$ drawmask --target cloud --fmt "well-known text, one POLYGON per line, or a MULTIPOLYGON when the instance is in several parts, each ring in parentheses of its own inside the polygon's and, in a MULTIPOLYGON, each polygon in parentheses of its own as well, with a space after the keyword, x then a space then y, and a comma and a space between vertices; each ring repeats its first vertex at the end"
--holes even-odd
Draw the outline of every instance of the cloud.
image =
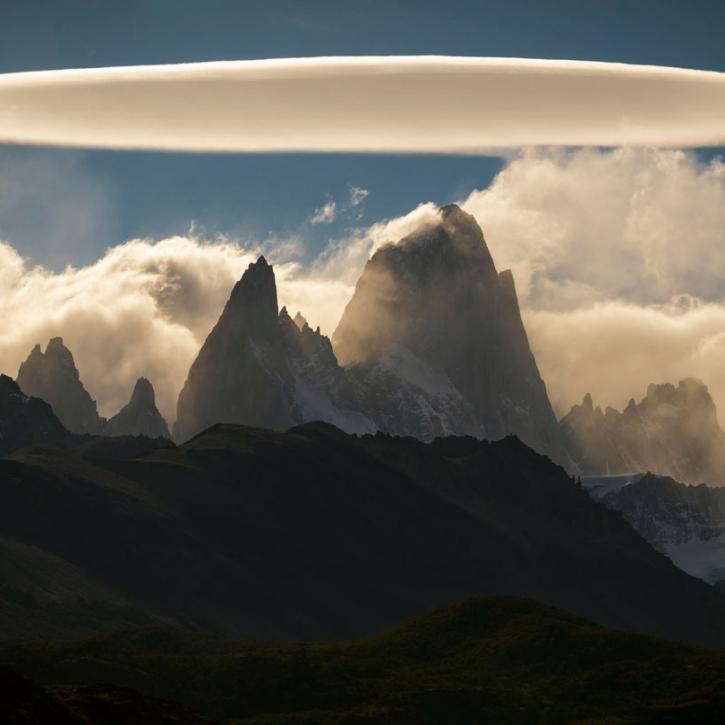
POLYGON ((310 220, 310 224, 316 224, 331 223, 335 219, 337 212, 337 204, 333 201, 328 201, 321 208, 316 209, 310 220))
POLYGON ((438 207, 433 202, 425 202, 401 217, 377 222, 366 228, 355 229, 348 237, 330 241, 327 247, 311 265, 311 269, 316 276, 326 279, 334 279, 346 283, 352 290, 366 263, 374 251, 384 243, 396 242, 414 231, 420 226, 435 219, 438 207))
POLYGON ((719 144, 725 142, 725 73, 583 61, 427 56, 404 57, 345 57, 286 59, 14 73, 0 76, 0 142, 77 146, 202 151, 242 151, 482 152, 488 149, 536 145, 595 146, 649 145, 672 146, 719 144))
POLYGON ((357 207, 366 199, 369 194, 368 190, 360 187, 352 186, 350 188, 350 196, 349 203, 351 207, 357 207))
POLYGON ((527 150, 513 157, 488 188, 472 192, 462 205, 476 216, 498 267, 513 270, 531 343, 555 407, 563 414, 588 391, 603 405, 622 406, 631 397, 643 397, 648 382, 675 382, 687 376, 701 377, 711 387, 725 421, 725 169, 722 159, 703 164, 694 153, 659 149, 620 149, 612 151, 588 150, 527 150))
POLYGON ((725 272, 725 164, 718 158, 705 165, 691 152, 656 149, 621 149, 607 152, 587 149, 575 151, 551 150, 526 151, 512 158, 487 189, 472 192, 462 205, 479 220, 498 267, 514 270, 520 296, 526 306, 565 309, 612 298, 643 304, 665 303, 674 295, 689 294, 711 302, 723 299, 725 272))
POLYGON ((649 383, 676 382, 686 377, 698 377, 707 384, 718 407, 721 423, 725 423, 725 306, 721 304, 696 304, 683 308, 676 304, 643 307, 616 300, 566 312, 527 310, 525 320, 534 353, 554 406, 560 415, 566 413, 572 404, 579 403, 586 392, 592 392, 596 404, 613 406, 621 409, 631 397, 642 399, 649 383))
MULTIPOLYGON (((515 153, 487 188, 474 191, 460 203, 480 222, 498 269, 512 268, 530 340, 556 410, 562 415, 588 391, 600 404, 622 406, 631 397, 642 397, 649 382, 677 381, 688 376, 700 377, 710 386, 725 422, 725 194, 725 165, 719 158, 703 164, 694 153, 675 150, 629 148, 610 151, 543 149, 515 153)), ((437 206, 428 201, 400 217, 379 222, 344 240, 334 241, 316 263, 322 275, 354 284, 367 259, 382 243, 396 241, 436 218, 437 206)))
POLYGON ((316 209, 310 220, 310 224, 325 224, 330 223, 339 218, 345 218, 359 220, 363 217, 361 206, 369 194, 369 190, 352 185, 349 188, 348 198, 344 201, 339 203, 329 199, 324 205, 316 209))

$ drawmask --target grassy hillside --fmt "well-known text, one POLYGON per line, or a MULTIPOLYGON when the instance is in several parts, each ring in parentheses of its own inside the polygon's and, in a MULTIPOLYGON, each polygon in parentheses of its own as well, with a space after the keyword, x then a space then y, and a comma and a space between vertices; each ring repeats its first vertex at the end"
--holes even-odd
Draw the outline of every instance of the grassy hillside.
POLYGON ((519 723, 608 722, 719 722, 725 709, 725 653, 708 652, 695 647, 604 628, 554 608, 528 600, 492 597, 434 610, 386 632, 358 640, 331 644, 293 644, 237 642, 204 634, 168 629, 146 629, 74 642, 4 644, 0 650, 0 660, 43 683, 113 683, 151 696, 181 702, 215 719, 252 723, 466 723, 486 721, 519 723))

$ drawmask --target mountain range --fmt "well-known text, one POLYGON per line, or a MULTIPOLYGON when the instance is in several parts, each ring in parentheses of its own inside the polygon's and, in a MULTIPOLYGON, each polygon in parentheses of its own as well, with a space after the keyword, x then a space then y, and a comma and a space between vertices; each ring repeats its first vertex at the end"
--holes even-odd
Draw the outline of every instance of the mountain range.
POLYGON ((145 436, 149 438, 170 438, 169 430, 166 422, 156 407, 153 386, 146 378, 138 378, 129 403, 108 421, 98 414, 96 401, 92 399, 82 382, 71 351, 65 346, 62 337, 55 337, 50 339, 44 353, 37 343, 26 360, 21 364, 16 381, 26 396, 42 399, 52 407, 53 411, 65 428, 72 433, 111 436, 145 436))
POLYGON ((708 585, 685 574, 643 540, 619 515, 596 503, 561 468, 510 436, 493 443, 469 437, 445 437, 429 443, 380 433, 358 437, 323 423, 310 423, 282 432, 219 423, 181 446, 160 448, 129 458, 33 445, 0 457, 0 539, 6 552, 6 571, 0 591, 0 630, 6 638, 69 636, 127 626, 129 621, 185 623, 238 636, 317 640, 355 636, 391 625, 430 606, 484 594, 518 594, 553 604, 605 624, 715 646, 725 641, 725 599, 708 585))
POLYGON ((64 427, 49 404, 43 400, 25 395, 16 382, 7 376, 0 373, 0 456, 29 446, 38 445, 72 451, 83 455, 122 458, 132 457, 156 448, 171 446, 171 442, 165 438, 151 438, 141 435, 120 435, 116 436, 83 434, 72 433, 64 427))
POLYGON ((699 380, 689 377, 678 384, 650 384, 645 397, 637 404, 633 398, 622 412, 608 406, 605 411, 594 405, 591 395, 587 394, 581 405, 574 406, 560 422, 560 428, 569 459, 582 475, 643 473, 648 472, 669 476, 690 483, 725 484, 725 434, 718 423, 716 407, 705 384, 699 380))
MULTIPOLYGON (((725 434, 718 424, 715 406, 704 383, 692 378, 672 384, 650 385, 644 398, 621 411, 597 408, 589 394, 557 423, 525 332, 510 271, 497 271, 477 221, 454 204, 440 209, 436 219, 394 243, 382 244, 368 261, 331 340, 310 325, 299 311, 293 319, 278 303, 274 269, 262 256, 245 271, 191 366, 178 400, 173 436, 180 443, 219 422, 282 430, 311 421, 325 421, 355 435, 379 431, 426 440, 448 435, 467 435, 495 440, 511 433, 571 471, 584 475, 652 472, 686 482, 725 483, 725 434)), ((46 400, 67 429, 74 433, 169 437, 169 428, 156 407, 153 387, 144 377, 138 380, 128 405, 108 422, 98 415, 96 404, 82 384, 72 356, 60 337, 51 339, 44 354, 38 344, 18 371, 18 383, 26 394, 46 400)))
POLYGON ((582 480, 594 498, 613 510, 621 512, 627 522, 658 550, 667 555, 678 567, 699 578, 725 589, 725 488, 709 486, 705 484, 687 485, 668 477, 648 473, 632 476, 586 477, 582 480))
POLYGON ((172 443, 149 379, 138 378, 128 404, 109 420, 102 417, 61 337, 33 349, 14 380, 0 374, 0 657, 36 683, 0 665, 0 717, 54 717, 57 722, 207 722, 207 716, 254 722, 460 722, 484 720, 559 722, 584 718, 646 719, 712 716, 723 705, 721 657, 690 645, 645 638, 635 632, 712 649, 725 648, 725 499, 718 488, 685 485, 657 474, 675 474, 685 480, 722 482, 724 434, 705 384, 693 379, 649 387, 645 398, 621 411, 596 408, 590 395, 557 423, 525 332, 510 271, 498 272, 474 218, 452 204, 413 234, 378 248, 366 265, 332 339, 279 306, 273 267, 262 256, 245 270, 192 365, 179 396, 172 443), (444 607, 389 632, 372 634, 439 605, 444 607))
POLYGON ((278 306, 274 272, 263 257, 250 266, 234 288, 220 318, 202 346, 179 397, 174 437, 181 442, 216 422, 252 425, 281 430, 309 420, 324 420, 352 433, 380 431, 428 440, 445 435, 471 435, 493 439, 513 433, 539 451, 563 461, 564 455, 556 420, 525 334, 511 272, 497 272, 477 221, 454 204, 440 209, 437 220, 395 243, 384 244, 369 260, 334 334, 332 343, 318 331, 312 331, 300 315, 296 322, 278 306))

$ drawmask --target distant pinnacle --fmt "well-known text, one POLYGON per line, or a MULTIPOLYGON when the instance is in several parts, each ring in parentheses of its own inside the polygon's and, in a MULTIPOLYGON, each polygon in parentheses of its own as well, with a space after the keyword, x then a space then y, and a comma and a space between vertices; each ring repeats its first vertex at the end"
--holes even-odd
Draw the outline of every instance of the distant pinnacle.
POLYGON ((155 391, 150 381, 144 377, 139 377, 136 383, 131 398, 130 404, 134 406, 152 407, 155 406, 155 391))
POLYGON ((307 325, 307 321, 305 317, 298 311, 295 316, 293 320, 296 325, 301 330, 307 325))

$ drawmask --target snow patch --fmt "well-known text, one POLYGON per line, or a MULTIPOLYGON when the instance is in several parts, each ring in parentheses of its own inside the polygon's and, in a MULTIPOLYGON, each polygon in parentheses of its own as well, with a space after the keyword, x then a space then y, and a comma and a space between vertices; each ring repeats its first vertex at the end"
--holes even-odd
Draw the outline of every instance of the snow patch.
POLYGON ((682 543, 664 543, 664 549, 675 565, 692 575, 700 578, 712 584, 725 578, 725 533, 707 540, 695 539, 682 543))
POLYGON ((461 397, 459 391, 455 388, 447 374, 435 371, 403 345, 395 344, 388 347, 381 357, 382 362, 397 373, 401 380, 419 388, 429 396, 437 398, 461 397))
POLYGON ((376 426, 363 414, 353 410, 337 407, 332 401, 329 394, 323 389, 314 385, 298 374, 294 374, 294 380, 295 384, 294 399, 302 418, 303 422, 322 421, 332 424, 346 432, 359 435, 376 432, 376 426))
POLYGON ((628 474, 583 476, 581 477, 582 485, 590 494, 594 499, 601 499, 609 493, 619 490, 624 487, 635 483, 641 479, 643 474, 639 473, 628 474))

